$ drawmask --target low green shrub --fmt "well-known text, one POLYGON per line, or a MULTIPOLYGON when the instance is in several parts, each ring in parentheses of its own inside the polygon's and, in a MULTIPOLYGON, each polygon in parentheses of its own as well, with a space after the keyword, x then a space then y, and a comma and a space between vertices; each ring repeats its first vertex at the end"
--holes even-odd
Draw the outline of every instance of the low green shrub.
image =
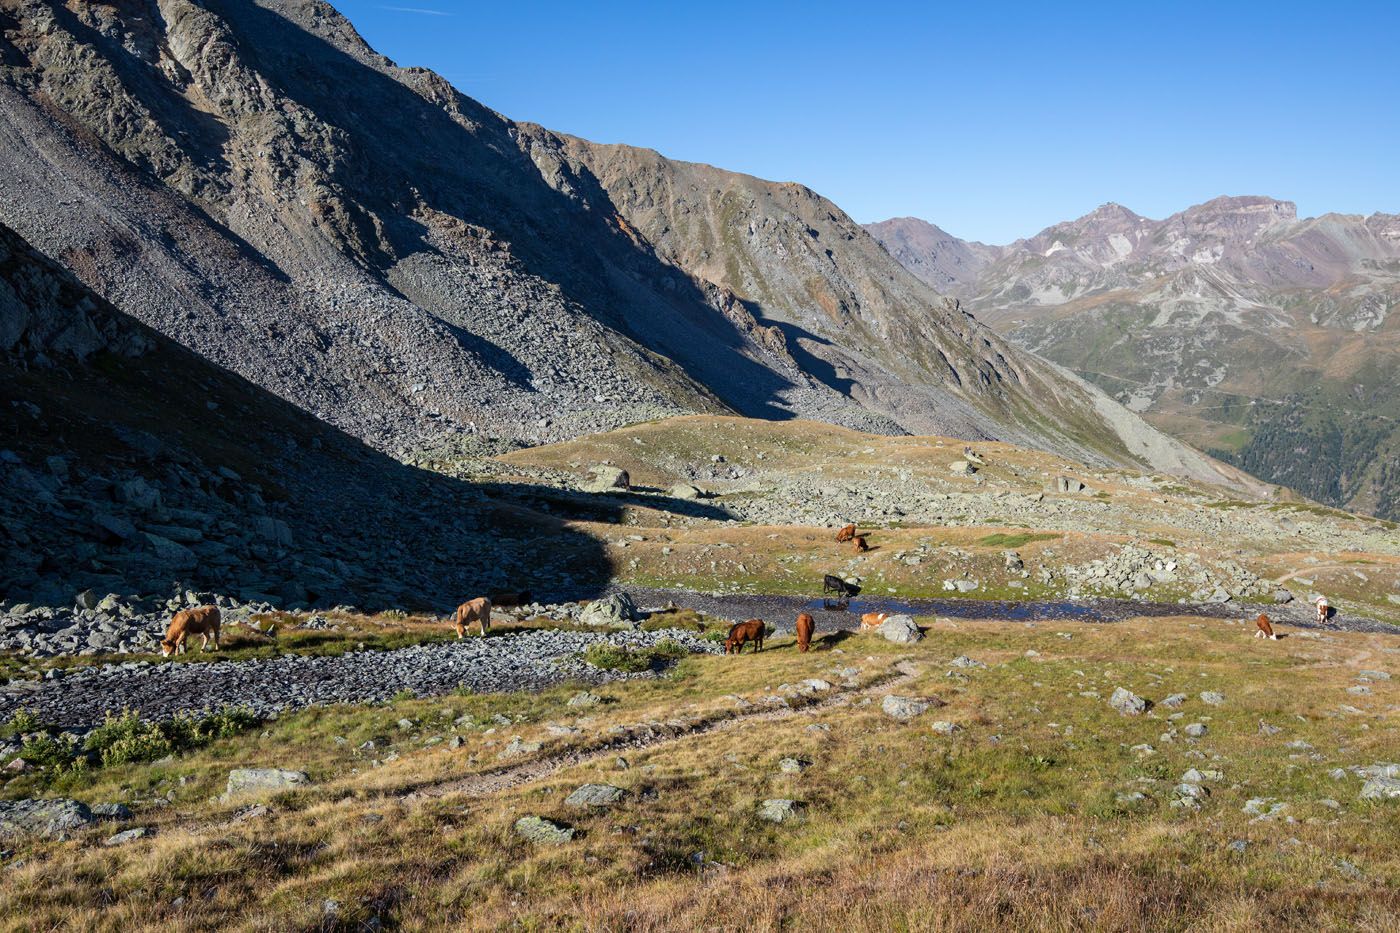
POLYGON ((119 715, 107 714, 103 723, 90 733, 84 745, 85 750, 98 756, 104 766, 157 760, 169 755, 202 747, 218 739, 231 737, 257 724, 258 720, 250 711, 227 707, 199 719, 183 713, 167 721, 158 723, 142 721, 136 711, 127 709, 119 715))

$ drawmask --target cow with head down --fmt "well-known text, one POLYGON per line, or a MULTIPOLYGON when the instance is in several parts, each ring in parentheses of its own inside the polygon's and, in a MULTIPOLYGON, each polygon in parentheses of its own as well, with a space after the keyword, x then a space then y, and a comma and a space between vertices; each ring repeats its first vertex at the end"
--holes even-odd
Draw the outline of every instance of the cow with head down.
POLYGON ((472 622, 477 622, 481 636, 487 635, 490 629, 492 605, 490 599, 483 597, 478 597, 465 602, 456 609, 455 628, 459 639, 463 638, 472 622))

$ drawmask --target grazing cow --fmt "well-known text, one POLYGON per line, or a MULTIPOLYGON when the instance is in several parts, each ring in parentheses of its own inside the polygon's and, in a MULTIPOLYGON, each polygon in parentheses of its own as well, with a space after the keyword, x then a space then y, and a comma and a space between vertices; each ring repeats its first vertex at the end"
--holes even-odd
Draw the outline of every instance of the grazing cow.
POLYGON ((726 654, 736 654, 741 653, 743 645, 748 642, 754 642, 756 651, 761 651, 765 635, 765 623, 759 619, 751 619, 744 622, 736 624, 730 630, 724 645, 726 654))
POLYGON ((808 613, 804 612, 797 615, 795 627, 799 651, 804 653, 808 652, 815 627, 815 619, 808 613))
POLYGON ((166 657, 176 653, 182 653, 187 650, 186 641, 191 635, 198 635, 202 637, 201 651, 205 651, 212 637, 214 651, 219 649, 219 638, 221 622, 221 612, 216 606, 207 605, 180 611, 173 616, 165 637, 161 642, 161 654, 166 657))
POLYGON ((843 598, 850 598, 860 593, 860 587, 854 584, 850 584, 841 578, 833 575, 824 575, 823 593, 834 593, 843 598))
POLYGON ((1330 615, 1330 609, 1328 601, 1325 596, 1317 596, 1314 601, 1316 605, 1317 619, 1318 623, 1325 623, 1330 615))
POLYGON ((884 623, 889 616, 888 612, 874 612, 872 613, 863 613, 860 619, 860 630, 862 633, 874 630, 884 623))
POLYGON ((851 540, 855 537, 857 529, 856 524, 849 524, 838 530, 835 539, 837 543, 843 543, 851 540))
POLYGON ((1255 638, 1266 637, 1273 640, 1277 640, 1278 638, 1273 629, 1270 620, 1267 615, 1261 613, 1256 619, 1257 629, 1255 633, 1255 638))
POLYGON ((457 608, 455 628, 459 639, 463 638, 470 624, 474 621, 478 623, 480 633, 483 637, 489 632, 492 606, 490 599, 483 597, 478 597, 465 602, 457 608))
POLYGON ((492 593, 488 598, 494 607, 517 607, 533 603, 533 597, 531 591, 525 590, 524 591, 514 592, 492 593))
POLYGON ((863 553, 870 550, 865 535, 857 535, 852 538, 853 544, 853 550, 857 553, 863 553))

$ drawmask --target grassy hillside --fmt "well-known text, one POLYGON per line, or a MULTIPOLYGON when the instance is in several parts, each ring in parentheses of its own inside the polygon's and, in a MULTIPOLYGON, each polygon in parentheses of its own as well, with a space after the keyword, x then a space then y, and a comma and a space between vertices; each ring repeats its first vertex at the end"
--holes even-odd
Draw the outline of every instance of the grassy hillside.
POLYGON ((1394 802, 1359 800, 1363 779, 1350 769, 1392 759, 1398 687, 1362 672, 1394 667, 1392 637, 1292 632, 1282 642, 1256 642, 1239 623, 1161 618, 1107 626, 923 620, 928 636, 917 646, 893 646, 873 636, 822 636, 805 656, 782 638, 760 655, 687 659, 661 680, 601 688, 601 706, 570 707, 568 687, 530 695, 468 696, 305 711, 162 762, 109 769, 76 794, 91 800, 162 798, 132 820, 153 834, 112 849, 96 844, 116 826, 57 842, 27 843, 11 856, 0 898, 9 928, 543 929, 1027 928, 1184 929, 1211 917, 1213 929, 1386 927, 1399 909, 1394 802), (212 801, 232 766, 304 768, 315 784, 265 801, 212 801), (573 829, 573 839, 556 845, 525 842, 512 827, 523 816, 544 816, 573 829), (610 783, 626 793, 616 806, 591 810, 568 806, 564 798, 584 783, 610 783), (903 723, 882 712, 882 694, 940 698, 945 704, 903 723), (1107 701, 1120 686, 1155 703, 1143 716, 1122 716, 1107 701), (757 815, 765 799, 798 801, 801 819, 773 825, 757 815), (516 736, 540 750, 509 759, 500 752, 516 736), (832 685, 814 692, 797 686, 809 677, 832 685), (1193 793, 1196 807, 1173 805, 1193 793))

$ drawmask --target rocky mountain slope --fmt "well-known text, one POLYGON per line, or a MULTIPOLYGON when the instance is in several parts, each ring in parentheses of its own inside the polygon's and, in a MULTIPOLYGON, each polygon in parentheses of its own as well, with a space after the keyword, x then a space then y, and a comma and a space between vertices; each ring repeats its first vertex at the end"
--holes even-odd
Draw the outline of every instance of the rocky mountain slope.
MULTIPOLYGON (((1262 478, 1291 486, 1321 501, 1392 517, 1400 514, 1400 360, 1400 317, 1391 313, 1400 301, 1400 215, 1297 217, 1294 204, 1260 197, 1218 198, 1156 222, 1113 204, 1005 247, 977 247, 981 265, 950 287, 971 311, 1021 345, 1071 368, 1170 433, 1229 458, 1262 478)), ((958 254, 959 244, 932 239, 923 222, 898 220, 871 228, 909 269, 934 281, 958 254)))
POLYGON ((556 439, 670 413, 731 411, 776 419, 800 415, 882 432, 935 431, 1033 444, 1104 462, 1140 463, 1233 483, 1239 476, 1155 432, 1074 378, 1012 347, 900 268, 841 210, 802 186, 769 183, 620 146, 600 146, 510 121, 458 93, 431 71, 398 67, 372 51, 332 7, 314 0, 169 0, 63 4, 0 0, 0 219, 114 305, 231 371, 381 449, 413 448, 448 437, 491 447, 556 439))
POLYGON ((167 596, 182 604, 186 592, 283 605, 419 606, 444 612, 468 593, 517 585, 596 592, 607 580, 608 565, 595 541, 545 514, 517 509, 492 482, 463 482, 401 464, 136 322, 91 292, 8 229, 0 225, 0 486, 0 587, 10 612, 0 619, 0 645, 10 648, 9 628, 23 635, 22 648, 115 650, 146 632, 131 631, 143 615, 165 616, 167 596))

